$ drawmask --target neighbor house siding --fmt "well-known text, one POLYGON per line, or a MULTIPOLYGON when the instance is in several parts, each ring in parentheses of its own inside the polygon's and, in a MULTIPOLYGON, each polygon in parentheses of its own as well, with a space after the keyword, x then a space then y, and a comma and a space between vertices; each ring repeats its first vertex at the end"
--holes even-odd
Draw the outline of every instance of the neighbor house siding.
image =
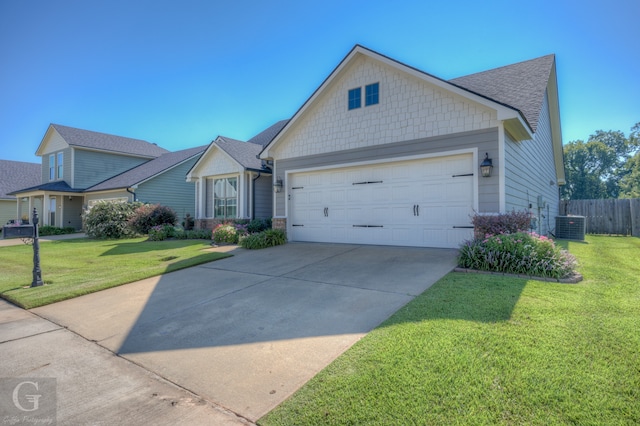
POLYGON ((254 218, 258 218, 263 219, 272 217, 272 202, 273 198, 272 196, 273 192, 272 187, 272 177, 269 175, 262 175, 254 182, 255 200, 254 198, 255 206, 255 213, 254 218))
POLYGON ((553 149, 549 111, 546 93, 534 139, 516 142, 507 133, 505 139, 505 154, 507 161, 505 165, 505 206, 507 212, 527 210, 540 220, 535 231, 544 235, 555 229, 555 218, 558 214, 559 200, 556 171, 554 165, 553 149), (538 209, 537 199, 540 194, 548 207, 538 209))
POLYGON ((75 164, 75 180, 74 178, 75 187, 82 189, 90 187, 150 160, 148 159, 128 156, 120 154, 115 154, 77 149, 75 149, 75 156, 74 160, 75 164))
POLYGON ((195 197, 192 183, 186 182, 185 178, 186 174, 196 162, 197 158, 193 158, 139 185, 135 192, 138 200, 144 202, 155 204, 160 204, 172 208, 176 213, 180 223, 187 213, 194 217, 195 197))
MULTIPOLYGON (((425 138, 408 141, 392 143, 357 149, 276 161, 274 175, 284 178, 287 171, 311 168, 315 168, 360 162, 379 160, 387 160, 391 161, 395 158, 427 154, 433 154, 464 149, 477 149, 479 157, 487 151, 494 160, 494 167, 498 166, 498 128, 494 128, 458 134, 425 138)), ((498 177, 494 175, 490 178, 479 178, 478 198, 478 207, 480 212, 499 212, 499 196, 498 177)), ((285 199, 289 191, 282 191, 276 195, 276 216, 286 216, 285 207, 285 199)), ((473 171, 478 174, 478 169, 473 171)))
POLYGON ((15 199, 12 200, 2 199, 0 201, 0 226, 4 225, 10 220, 14 220, 18 218, 16 218, 17 212, 17 203, 15 199))
POLYGON ((273 149, 272 157, 281 160, 346 150, 362 149, 392 143, 497 127, 498 123, 496 111, 445 90, 435 85, 369 58, 361 57, 342 71, 342 75, 336 78, 301 116, 297 118, 282 140, 273 149), (351 89, 365 86, 372 83, 379 83, 379 104, 348 110, 347 93, 351 89))

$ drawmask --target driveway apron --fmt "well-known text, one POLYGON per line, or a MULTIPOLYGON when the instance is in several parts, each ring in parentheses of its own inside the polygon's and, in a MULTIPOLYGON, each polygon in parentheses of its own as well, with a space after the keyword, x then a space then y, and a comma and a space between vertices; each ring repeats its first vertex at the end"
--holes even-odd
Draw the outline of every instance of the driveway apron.
POLYGON ((455 266, 456 250, 307 243, 290 243, 286 245, 258 251, 235 249, 233 257, 35 309, 34 313, 61 325, 180 386, 249 420, 255 421, 275 407, 342 353, 393 313, 438 280, 455 266))

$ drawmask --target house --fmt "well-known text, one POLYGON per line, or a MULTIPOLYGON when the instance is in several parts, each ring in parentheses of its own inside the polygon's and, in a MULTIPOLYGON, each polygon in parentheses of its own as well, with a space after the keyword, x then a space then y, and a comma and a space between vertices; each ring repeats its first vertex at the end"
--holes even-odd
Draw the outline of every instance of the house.
MULTIPOLYGON (((41 176, 41 165, 36 163, 4 160, 0 160, 0 226, 12 221, 21 221, 23 214, 28 221, 31 215, 28 206, 23 205, 22 212, 24 213, 19 213, 16 196, 9 194, 25 185, 31 186, 40 182, 41 176)), ((24 201, 20 200, 21 204, 24 201)))
POLYGON ((34 206, 39 206, 41 224, 82 229, 82 212, 99 200, 120 201, 139 201, 162 204, 175 210, 179 217, 191 211, 195 202, 192 186, 184 181, 184 176, 204 151, 205 146, 174 152, 170 152, 152 143, 146 141, 79 129, 51 123, 35 153, 43 159, 39 172, 40 182, 14 191, 10 194, 27 200, 17 208, 22 215, 25 205, 30 212, 34 206))
POLYGON ((196 201, 195 212, 196 227, 210 229, 216 221, 227 219, 241 219, 270 218, 272 214, 272 199, 271 190, 272 184, 271 167, 267 161, 260 160, 258 156, 261 151, 286 124, 289 120, 281 120, 245 142, 222 136, 217 137, 207 148, 205 152, 187 173, 186 180, 194 184, 196 201))
MULTIPOLYGON (((285 229, 290 241, 302 241, 456 248, 464 240, 472 237, 471 217, 474 213, 491 214, 527 210, 531 213, 533 229, 542 234, 551 233, 559 202, 559 186, 565 183, 555 61, 555 56, 551 55, 446 81, 357 44, 259 154, 260 159, 270 165, 274 189, 271 193, 274 227, 285 229), (481 162, 487 166, 490 176, 480 175, 481 162)), ((217 163, 201 164, 212 175, 218 174, 217 163)))

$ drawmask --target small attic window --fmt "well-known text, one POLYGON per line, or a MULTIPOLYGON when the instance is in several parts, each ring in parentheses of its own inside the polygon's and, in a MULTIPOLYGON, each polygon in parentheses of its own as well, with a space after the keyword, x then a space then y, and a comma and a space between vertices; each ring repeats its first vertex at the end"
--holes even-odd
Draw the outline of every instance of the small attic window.
POLYGON ((379 83, 373 83, 365 87, 365 106, 369 106, 374 105, 379 103, 379 83))
POLYGON ((357 87, 359 88, 355 88, 348 91, 348 108, 349 110, 356 109, 361 107, 361 87, 357 87))

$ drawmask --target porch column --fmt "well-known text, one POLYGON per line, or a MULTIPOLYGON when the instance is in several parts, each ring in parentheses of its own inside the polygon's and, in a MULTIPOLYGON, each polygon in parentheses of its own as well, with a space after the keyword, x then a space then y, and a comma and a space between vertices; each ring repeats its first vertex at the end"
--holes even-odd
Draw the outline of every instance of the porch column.
POLYGON ((248 184, 249 182, 248 188, 249 186, 248 195, 248 215, 249 219, 254 219, 253 214, 253 201, 254 203, 253 194, 253 188, 254 182, 253 173, 249 173, 248 176, 249 179, 248 184))
POLYGON ((246 206, 246 185, 245 183, 246 173, 242 171, 239 175, 239 179, 237 191, 238 207, 238 218, 246 218, 245 204, 246 206))
POLYGON ((49 200, 48 195, 45 191, 43 194, 43 204, 42 208, 43 212, 41 218, 42 218, 41 225, 50 225, 49 222, 50 218, 49 209, 49 200))

